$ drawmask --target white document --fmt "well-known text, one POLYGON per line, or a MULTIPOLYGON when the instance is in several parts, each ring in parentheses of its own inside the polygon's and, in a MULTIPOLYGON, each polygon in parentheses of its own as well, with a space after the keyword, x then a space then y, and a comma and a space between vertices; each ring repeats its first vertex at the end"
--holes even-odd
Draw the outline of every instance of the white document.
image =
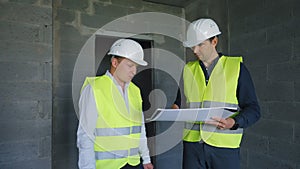
POLYGON ((228 107, 215 107, 213 108, 203 108, 183 109, 157 109, 150 118, 149 118, 145 120, 152 121, 204 121, 211 120, 211 117, 219 117, 226 118, 232 116, 237 110, 236 108, 228 107))

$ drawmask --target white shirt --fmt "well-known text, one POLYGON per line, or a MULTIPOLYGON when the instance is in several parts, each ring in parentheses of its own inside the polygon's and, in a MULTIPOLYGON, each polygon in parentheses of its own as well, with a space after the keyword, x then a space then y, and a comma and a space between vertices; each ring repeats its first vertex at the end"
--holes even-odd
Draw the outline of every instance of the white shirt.
MULTIPOLYGON (((92 88, 89 84, 82 90, 79 102, 79 113, 80 117, 79 122, 77 134, 77 146, 79 150, 79 159, 78 163, 79 169, 96 169, 95 163, 96 164, 94 148, 94 142, 95 136, 94 132, 96 128, 98 113, 94 96, 92 88)), ((145 129, 144 120, 142 116, 142 126, 140 144, 139 148, 139 152, 143 160, 143 164, 150 163, 150 158, 147 143, 146 133, 145 129)), ((120 85, 116 81, 112 75, 107 71, 106 75, 110 77, 118 88, 123 97, 128 109, 128 98, 127 89, 129 84, 128 82, 125 86, 124 94, 120 85)))

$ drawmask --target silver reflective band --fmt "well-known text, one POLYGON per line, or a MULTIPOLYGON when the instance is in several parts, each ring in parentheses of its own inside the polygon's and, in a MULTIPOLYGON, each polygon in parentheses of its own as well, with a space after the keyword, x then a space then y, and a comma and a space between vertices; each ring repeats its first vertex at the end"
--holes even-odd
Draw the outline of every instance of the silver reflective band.
POLYGON ((132 134, 141 133, 141 126, 132 126, 131 131, 132 134))
POLYGON ((221 102, 205 101, 203 102, 191 102, 187 103, 187 106, 190 108, 206 108, 221 107, 228 107, 235 108, 239 109, 239 108, 238 104, 233 104, 221 102))
POLYGON ((185 129, 193 130, 198 131, 200 131, 200 124, 188 123, 187 121, 185 124, 185 129))
POLYGON ((240 109, 239 108, 238 104, 233 104, 221 102, 205 101, 203 102, 203 106, 201 107, 205 108, 220 107, 227 107, 236 108, 240 109))
POLYGON ((200 108, 202 104, 202 102, 191 102, 187 103, 188 108, 200 108))
POLYGON ((133 127, 116 128, 96 128, 95 132, 95 136, 119 136, 133 134, 141 133, 141 126, 131 126, 133 127))
POLYGON ((117 150, 113 151, 101 152, 96 151, 95 154, 95 159, 98 160, 112 159, 127 158, 129 156, 134 156, 139 154, 138 151, 139 153, 139 148, 132 148, 129 150, 117 150))
POLYGON ((131 148, 130 151, 129 155, 132 156, 140 154, 139 153, 139 148, 131 148))
POLYGON ((228 130, 230 129, 223 130, 219 129, 215 126, 214 126, 207 124, 202 124, 201 127, 202 130, 208 132, 222 133, 225 134, 242 134, 243 132, 243 128, 239 128, 236 130, 228 130))

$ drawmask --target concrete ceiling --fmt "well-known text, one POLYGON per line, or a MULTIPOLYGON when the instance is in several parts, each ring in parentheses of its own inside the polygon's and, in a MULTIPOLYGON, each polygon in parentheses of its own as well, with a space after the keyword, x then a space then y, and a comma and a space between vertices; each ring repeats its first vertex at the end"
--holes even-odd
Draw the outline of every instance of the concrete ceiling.
POLYGON ((173 6, 184 8, 184 7, 193 1, 195 0, 145 0, 143 1, 150 2, 161 4, 173 6))

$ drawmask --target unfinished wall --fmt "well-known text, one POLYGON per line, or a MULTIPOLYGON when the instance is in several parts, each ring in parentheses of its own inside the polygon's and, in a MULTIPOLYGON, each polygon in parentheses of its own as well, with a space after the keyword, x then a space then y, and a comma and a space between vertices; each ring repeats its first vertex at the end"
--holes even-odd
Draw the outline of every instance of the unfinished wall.
POLYGON ((36 168, 51 169, 51 139, 52 91, 52 11, 51 0, 26 0, 28 1, 9 0, 5 1, 0 1, 0 74, 1 78, 0 87, 0 114, 1 118, 0 123, 0 169, 7 169, 24 168, 22 169, 36 168))
MULTIPOLYGON (((152 11, 164 12, 183 17, 182 9, 163 5, 148 3, 138 0, 62 0, 53 1, 49 0, 1 0, 0 5, 0 66, 1 70, 0 95, 0 146, 0 168, 6 169, 23 168, 53 168, 58 169, 77 168, 77 151, 75 143, 76 139, 77 118, 74 109, 72 98, 72 88, 71 83, 74 64, 82 46, 93 32, 108 22, 125 15, 137 12, 152 11), (54 13, 52 18, 52 4, 54 13)), ((242 147, 242 169, 288 168, 295 169, 300 168, 299 160, 300 138, 299 108, 300 104, 299 53, 300 33, 298 27, 300 22, 299 1, 295 0, 282 1, 276 0, 262 0, 248 1, 244 0, 212 1, 204 0, 193 2, 185 8, 187 20, 191 21, 200 17, 212 17, 217 21, 223 34, 220 38, 219 50, 225 53, 244 56, 244 61, 252 75, 262 109, 262 119, 254 126, 246 130, 245 136, 242 147)), ((160 36, 156 37, 155 46, 171 51, 181 57, 180 43, 172 38, 160 36)), ((170 153, 161 158, 162 162, 174 157, 170 153)), ((160 85, 161 76, 155 83, 160 85)), ((169 84, 163 84, 167 89, 169 84)), ((178 153, 177 149, 173 154, 178 153)))
POLYGON ((244 61, 251 73, 255 84, 257 93, 262 110, 262 118, 256 125, 246 130, 245 138, 242 147, 242 152, 243 168, 252 169, 263 169, 267 168, 278 169, 288 168, 293 169, 300 168, 300 144, 299 140, 300 136, 300 115, 299 111, 300 103, 300 61, 299 57, 300 37, 300 33, 299 29, 300 23, 299 1, 295 0, 282 1, 278 0, 256 0, 252 1, 242 0, 235 0, 233 1, 228 1, 229 17, 229 29, 230 33, 229 44, 229 49, 231 54, 244 56, 244 61))

